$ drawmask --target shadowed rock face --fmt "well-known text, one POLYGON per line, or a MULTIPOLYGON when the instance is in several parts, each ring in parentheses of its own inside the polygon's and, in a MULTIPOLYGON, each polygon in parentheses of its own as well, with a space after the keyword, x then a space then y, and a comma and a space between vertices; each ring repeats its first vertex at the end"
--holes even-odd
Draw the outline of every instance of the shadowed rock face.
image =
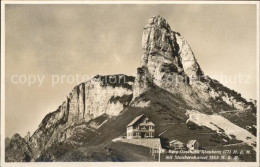
POLYGON ((4 159, 8 162, 26 162, 30 161, 32 157, 32 153, 28 144, 19 134, 14 134, 16 135, 13 135, 9 144, 6 148, 6 159, 4 159))
MULTIPOLYGON (((253 102, 249 102, 243 98, 240 94, 226 87, 209 77, 204 75, 190 47, 180 34, 171 30, 170 26, 165 19, 160 16, 154 16, 148 20, 147 24, 144 28, 142 37, 141 66, 137 70, 137 77, 123 75, 123 74, 111 76, 96 76, 91 80, 76 86, 70 93, 66 99, 57 109, 57 110, 46 115, 37 129, 31 137, 29 133, 24 139, 18 133, 13 136, 10 143, 6 148, 6 161, 10 162, 15 161, 34 161, 43 155, 47 155, 45 151, 57 144, 67 142, 80 145, 82 141, 78 143, 78 139, 73 138, 74 133, 82 135, 85 143, 96 129, 102 125, 104 130, 106 120, 112 118, 119 117, 121 112, 132 107, 144 108, 150 105, 150 101, 140 101, 142 95, 149 90, 153 91, 157 88, 169 93, 176 98, 170 102, 182 101, 187 108, 196 110, 206 113, 217 113, 221 111, 234 110, 249 110, 251 114, 247 114, 249 118, 255 117, 256 106, 253 102), (102 118, 101 124, 94 122, 98 119, 102 118)), ((180 120, 185 120, 185 117, 179 117, 180 120)), ((250 126, 257 125, 251 122, 250 126)), ((232 118, 229 114, 226 118, 232 118)), ((243 122, 243 126, 249 125, 243 122)), ((239 117, 235 119, 238 122, 239 117)))

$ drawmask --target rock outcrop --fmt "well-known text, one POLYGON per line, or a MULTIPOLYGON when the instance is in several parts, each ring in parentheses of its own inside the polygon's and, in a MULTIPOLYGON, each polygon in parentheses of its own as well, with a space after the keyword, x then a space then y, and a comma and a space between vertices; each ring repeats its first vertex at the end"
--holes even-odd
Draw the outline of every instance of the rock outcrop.
POLYGON ((6 156, 5 160, 8 162, 29 162, 31 160, 32 156, 32 152, 28 144, 25 140, 25 139, 20 136, 19 134, 14 134, 16 135, 13 135, 9 144, 6 148, 6 156))

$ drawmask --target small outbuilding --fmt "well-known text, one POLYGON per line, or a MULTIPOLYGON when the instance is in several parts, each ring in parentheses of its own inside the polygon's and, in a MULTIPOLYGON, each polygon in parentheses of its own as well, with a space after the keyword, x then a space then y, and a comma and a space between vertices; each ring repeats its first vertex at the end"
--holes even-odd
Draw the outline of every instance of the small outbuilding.
POLYGON ((189 140, 187 143, 187 148, 190 150, 198 150, 199 148, 199 144, 197 140, 189 140))
POLYGON ((169 142, 169 146, 173 149, 184 149, 185 148, 185 144, 177 140, 173 140, 169 142))

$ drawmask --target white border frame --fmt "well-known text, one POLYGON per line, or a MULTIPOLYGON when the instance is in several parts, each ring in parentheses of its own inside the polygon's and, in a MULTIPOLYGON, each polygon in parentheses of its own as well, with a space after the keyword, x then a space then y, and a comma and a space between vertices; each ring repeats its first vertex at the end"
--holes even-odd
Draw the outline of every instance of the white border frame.
POLYGON ((114 167, 118 167, 125 166, 132 167, 149 165, 151 167, 163 166, 167 167, 178 166, 182 167, 193 166, 199 166, 197 167, 206 166, 213 167, 217 166, 228 167, 260 167, 259 160, 259 145, 260 141, 259 134, 260 136, 259 123, 260 119, 259 114, 259 109, 260 105, 259 100, 260 95, 259 94, 260 89, 259 84, 259 21, 259 1, 1 1, 1 166, 14 167, 21 166, 28 167, 35 166, 48 167, 46 166, 65 167, 77 166, 81 167, 85 166, 92 167, 92 166, 99 167, 109 166, 114 167), (257 15, 256 19, 257 27, 256 29, 257 33, 257 43, 256 41, 257 55, 257 85, 257 152, 256 156, 257 160, 256 162, 68 162, 40 162, 18 163, 6 163, 5 160, 5 97, 5 4, 249 4, 256 5, 257 15))

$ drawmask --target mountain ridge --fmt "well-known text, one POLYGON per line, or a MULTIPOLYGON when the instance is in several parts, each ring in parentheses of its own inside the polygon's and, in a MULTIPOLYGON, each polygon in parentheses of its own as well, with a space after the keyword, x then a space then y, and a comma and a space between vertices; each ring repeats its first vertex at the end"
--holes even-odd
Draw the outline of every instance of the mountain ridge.
MULTIPOLYGON (((205 76, 186 40, 177 32, 172 31, 169 25, 165 19, 158 15, 153 17, 148 20, 148 24, 144 27, 142 38, 141 61, 141 67, 138 68, 136 77, 121 74, 104 76, 98 75, 89 81, 80 84, 74 87, 66 99, 57 109, 57 110, 46 115, 40 124, 38 128, 33 134, 22 138, 19 134, 15 134, 6 148, 6 161, 39 161, 47 159, 53 161, 60 159, 58 155, 52 156, 53 147, 63 148, 59 144, 69 143, 72 150, 77 149, 84 146, 88 147, 98 145, 104 145, 114 138, 122 134, 125 129, 125 124, 131 120, 134 116, 143 113, 151 117, 158 126, 158 132, 164 128, 171 129, 175 132, 171 127, 165 127, 158 124, 168 122, 173 123, 173 125, 185 131, 189 131, 186 124, 189 118, 186 114, 187 110, 196 110, 202 113, 211 115, 220 113, 229 121, 236 123, 241 122, 239 117, 234 121, 232 116, 223 113, 223 111, 248 111, 247 117, 252 120, 249 122, 245 121, 241 126, 255 135, 253 129, 256 124, 256 105, 246 100, 238 93, 224 86, 217 81, 205 76), (113 124, 113 120, 119 122, 122 127, 117 127, 113 124), (94 140, 91 136, 101 136, 94 140), (245 127, 251 126, 251 131, 245 127), (23 148, 18 152, 16 148, 23 148), (126 120, 122 123, 121 124, 121 120, 126 120), (110 134, 105 131, 111 131, 110 134)), ((208 127, 200 127, 204 130, 209 131, 220 138, 233 142, 239 142, 234 138, 230 138, 224 133, 218 134, 208 127)), ((173 134, 167 135, 163 138, 167 141, 173 138, 173 134)), ((214 143, 209 140, 204 143, 214 143)), ((107 158, 110 160, 114 158, 107 158)))

